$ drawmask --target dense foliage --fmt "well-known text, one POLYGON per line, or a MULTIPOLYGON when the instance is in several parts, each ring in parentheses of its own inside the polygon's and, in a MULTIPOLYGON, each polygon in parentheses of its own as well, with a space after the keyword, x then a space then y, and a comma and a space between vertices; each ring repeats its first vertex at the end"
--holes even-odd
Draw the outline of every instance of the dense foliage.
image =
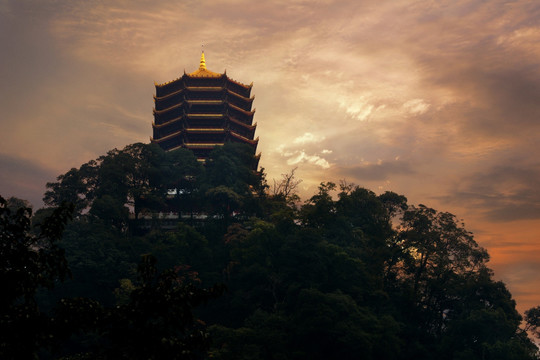
MULTIPOLYGON (((106 358, 193 358, 205 356, 217 359, 537 359, 537 348, 519 326, 522 319, 504 283, 495 281, 487 264, 489 257, 453 215, 423 206, 408 205, 406 197, 390 192, 379 194, 351 184, 322 183, 317 193, 300 205, 293 172, 275 183, 271 192, 266 185, 263 172, 253 172, 251 149, 232 143, 216 149, 203 167, 188 150, 165 152, 153 145, 133 144, 73 169, 49 184, 44 200, 49 207, 37 211, 33 219, 38 223, 65 200, 75 204, 74 220, 67 225, 61 243, 73 276, 50 291, 38 291, 36 304, 69 318, 70 309, 83 309, 76 318, 79 328, 64 330, 73 336, 56 344, 49 353, 59 355, 84 354, 106 358), (197 321, 190 310, 211 298, 215 299, 196 309, 197 321), (219 283, 223 283, 228 291, 216 298, 220 291, 219 283), (136 271, 141 253, 148 255, 136 271), (213 338, 209 346, 205 327, 213 338)), ((540 310, 532 308, 527 314, 528 329, 537 332, 540 310)), ((25 238, 28 224, 16 237, 25 238)), ((51 273, 49 279, 63 274, 51 273)))
MULTIPOLYGON (((0 359, 23 359, 61 357, 65 359, 203 359, 209 347, 209 337, 203 326, 193 314, 192 309, 223 293, 222 285, 206 289, 198 287, 192 280, 190 274, 178 268, 158 272, 156 265, 156 258, 146 254, 136 269, 137 277, 135 284, 128 280, 123 282, 123 286, 118 292, 117 306, 104 306, 89 293, 89 297, 81 297, 78 291, 70 291, 68 297, 58 300, 50 311, 44 311, 45 306, 37 300, 40 288, 50 289, 71 275, 64 251, 58 244, 66 222, 72 217, 73 208, 72 204, 64 204, 53 210, 38 226, 37 236, 31 232, 31 208, 21 207, 14 213, 5 199, 0 196, 0 279, 4 289, 0 298, 0 359)), ((51 293, 47 293, 47 298, 53 297, 51 293)))

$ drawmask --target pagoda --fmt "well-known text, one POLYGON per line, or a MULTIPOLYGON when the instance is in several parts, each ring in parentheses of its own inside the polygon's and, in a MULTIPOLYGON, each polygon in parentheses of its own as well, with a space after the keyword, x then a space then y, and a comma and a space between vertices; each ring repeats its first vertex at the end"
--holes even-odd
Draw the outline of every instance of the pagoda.
POLYGON ((252 84, 246 85, 231 79, 224 73, 216 73, 207 69, 204 52, 202 52, 199 69, 189 74, 185 72, 180 78, 163 84, 155 84, 156 90, 154 111, 153 134, 151 142, 157 144, 166 151, 174 150, 180 148, 186 148, 193 151, 198 160, 205 161, 214 147, 230 142, 244 143, 252 147, 254 156, 258 142, 254 137, 256 126, 253 122, 255 110, 251 110, 254 97, 250 95, 252 84))

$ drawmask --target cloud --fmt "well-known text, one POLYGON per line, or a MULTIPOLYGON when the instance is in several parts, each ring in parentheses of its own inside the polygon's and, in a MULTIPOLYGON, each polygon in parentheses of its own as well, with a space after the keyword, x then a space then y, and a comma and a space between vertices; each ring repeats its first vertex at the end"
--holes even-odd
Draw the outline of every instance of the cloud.
POLYGON ((473 208, 482 214, 485 219, 495 222, 502 222, 535 219, 540 219, 540 192, 537 181, 540 177, 540 163, 533 163, 525 164, 519 160, 514 160, 513 165, 508 159, 496 165, 462 178, 460 184, 443 197, 445 202, 473 208))
POLYGON ((425 113, 429 109, 430 105, 426 103, 423 99, 412 99, 403 104, 403 107, 405 111, 411 114, 416 115, 420 115, 425 113))
POLYGON ((308 143, 312 143, 321 141, 325 139, 325 137, 323 136, 317 136, 311 133, 307 132, 301 136, 294 139, 293 142, 294 144, 298 144, 302 145, 308 143))
POLYGON ((364 181, 376 181, 387 180, 398 175, 409 175, 414 174, 414 166, 398 160, 390 161, 382 161, 382 160, 375 163, 366 162, 360 165, 348 167, 343 167, 338 170, 340 173, 348 177, 352 177, 352 179, 361 183, 364 181))
POLYGON ((366 121, 372 113, 375 107, 374 105, 367 102, 364 98, 360 97, 358 100, 348 101, 342 98, 338 100, 340 107, 344 109, 346 113, 350 115, 354 118, 360 121, 366 121))
POLYGON ((317 155, 308 155, 303 151, 298 151, 291 157, 287 161, 287 165, 297 165, 302 163, 306 163, 315 165, 325 169, 329 168, 330 166, 329 162, 325 159, 317 155))

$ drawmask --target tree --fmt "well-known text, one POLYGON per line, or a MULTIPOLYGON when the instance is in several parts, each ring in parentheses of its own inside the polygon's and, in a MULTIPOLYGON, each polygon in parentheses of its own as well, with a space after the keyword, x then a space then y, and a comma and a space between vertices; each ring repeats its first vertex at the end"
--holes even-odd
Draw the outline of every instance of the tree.
MULTIPOLYGON (((195 357, 203 354, 208 345, 204 326, 190 313, 194 306, 211 298, 220 291, 198 288, 177 270, 186 269, 206 286, 221 280, 227 283, 228 293, 196 312, 210 327, 216 341, 211 353, 215 359, 300 359, 304 358, 429 359, 535 359, 535 348, 519 327, 521 319, 510 293, 502 282, 495 281, 487 263, 490 257, 454 215, 422 206, 408 206, 406 197, 392 192, 380 194, 343 181, 338 185, 323 181, 317 193, 300 206, 294 194, 299 182, 294 178, 295 170, 285 175, 268 191, 263 171, 254 171, 252 147, 231 143, 214 149, 204 167, 185 149, 168 152, 141 143, 119 149, 60 176, 45 195, 51 206, 68 197, 77 203, 78 218, 67 230, 65 246, 75 275, 87 281, 81 288, 92 290, 84 296, 99 294, 101 303, 71 297, 59 306, 56 317, 72 319, 64 334, 79 331, 97 338, 90 347, 74 353, 88 353, 92 358, 176 356, 183 351, 195 357), (147 232, 123 232, 127 208, 137 215, 160 210, 206 214, 197 222, 179 216, 177 227, 155 228, 147 232), (184 265, 160 274, 152 257, 145 257, 137 281, 133 275, 137 255, 151 251, 164 266, 184 265), (109 307, 118 298, 118 308, 109 307), (122 336, 137 340, 130 344, 122 336)), ((530 331, 537 331, 540 309, 527 314, 530 331)), ((47 210, 38 212, 41 219, 47 215, 47 210)))
POLYGON ((26 200, 15 197, 11 196, 13 197, 8 198, 7 201, 7 206, 11 213, 16 213, 18 209, 23 208, 28 208, 32 209, 32 205, 26 200))
MULTIPOLYGON (((119 306, 104 306, 99 302, 90 298, 80 297, 63 298, 56 305, 50 315, 40 309, 36 300, 36 292, 41 288, 52 289, 57 281, 62 281, 71 274, 63 250, 58 244, 65 226, 72 215, 74 206, 67 204, 53 210, 51 215, 38 225, 41 231, 35 236, 30 231, 32 210, 20 207, 14 215, 7 206, 7 201, 0 196, 0 279, 3 289, 0 299, 0 358, 5 359, 35 358, 40 350, 47 349, 69 358, 86 359, 203 359, 209 346, 209 339, 203 323, 199 322, 193 314, 193 308, 221 295, 224 290, 224 286, 216 285, 210 288, 199 288, 193 281, 192 273, 184 273, 182 266, 160 272, 156 268, 156 258, 150 255, 144 256, 138 268, 138 285, 124 287, 132 291, 119 306), (74 338, 82 339, 80 343, 72 343, 74 338)), ((192 229, 186 228, 186 237, 192 229)))
POLYGON ((403 354, 403 358, 428 359, 435 354, 442 359, 497 359, 502 358, 535 359, 534 347, 519 328, 521 317, 516 310, 514 301, 503 283, 492 281, 493 272, 486 266, 489 258, 486 250, 478 246, 470 232, 451 214, 420 205, 409 207, 403 214, 400 230, 394 240, 393 249, 399 253, 397 261, 387 261, 392 279, 385 284, 400 313, 400 320, 406 324, 405 338, 412 344, 403 354))
POLYGON ((221 295, 225 289, 221 285, 206 289, 199 288, 182 275, 179 269, 172 269, 158 272, 156 265, 156 258, 150 255, 145 255, 138 267, 139 284, 131 293, 127 303, 111 308, 105 309, 97 323, 97 330, 100 335, 96 347, 89 352, 90 358, 123 359, 204 359, 209 346, 209 336, 203 323, 199 322, 193 314, 193 308, 221 295))
POLYGON ((280 198, 284 199, 288 204, 293 204, 301 199, 299 198, 297 193, 299 184, 302 182, 302 179, 295 179, 295 173, 298 168, 293 168, 290 172, 285 174, 281 174, 281 180, 279 181, 273 180, 273 184, 270 195, 273 197, 280 198))
POLYGON ((324 182, 319 185, 319 192, 308 200, 301 208, 300 215, 303 223, 309 227, 321 228, 327 225, 333 221, 335 217, 335 204, 330 193, 336 189, 336 184, 331 182, 324 182))
POLYGON ((8 208, 7 201, 0 196, 0 282, 3 288, 0 298, 0 357, 8 359, 32 358, 40 347, 50 344, 51 336, 49 331, 50 321, 39 309, 35 299, 36 291, 42 287, 51 289, 58 280, 62 281, 70 274, 64 254, 64 250, 59 247, 58 243, 65 225, 72 215, 73 205, 64 204, 53 211, 52 215, 39 225, 40 230, 38 236, 30 233, 32 210, 27 207, 20 208, 14 213, 8 208))
POLYGON ((79 169, 73 168, 65 174, 58 176, 56 182, 47 183, 48 190, 43 199, 47 206, 57 206, 63 201, 75 203, 76 215, 81 216, 89 211, 91 215, 106 221, 110 221, 113 214, 115 226, 121 228, 125 226, 125 213, 127 209, 132 209, 136 220, 141 212, 161 210, 166 208, 166 197, 169 189, 182 189, 189 183, 188 179, 201 174, 201 168, 192 152, 185 149, 180 149, 170 152, 163 151, 159 146, 152 144, 135 143, 127 146, 121 150, 115 149, 111 150, 105 155, 82 165, 79 169))
POLYGON ((430 307, 439 307, 437 311, 442 312, 445 308, 444 300, 436 297, 445 293, 442 288, 435 292, 433 279, 448 282, 456 280, 456 276, 465 276, 472 275, 484 269, 489 258, 486 250, 478 246, 470 232, 466 231, 463 225, 456 222, 455 216, 449 213, 440 213, 433 209, 421 205, 417 207, 412 206, 404 213, 399 238, 403 259, 402 266, 402 276, 409 279, 412 287, 412 295, 415 302, 430 307))
POLYGON ((532 308, 525 311, 525 319, 526 325, 525 330, 532 333, 536 338, 540 338, 540 306, 537 306, 532 308))

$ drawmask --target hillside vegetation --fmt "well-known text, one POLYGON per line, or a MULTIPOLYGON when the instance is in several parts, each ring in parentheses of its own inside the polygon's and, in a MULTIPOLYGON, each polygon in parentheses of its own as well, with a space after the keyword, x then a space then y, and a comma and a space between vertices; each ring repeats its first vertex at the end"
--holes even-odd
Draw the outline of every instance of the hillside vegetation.
MULTIPOLYGON (((2 252, 3 279, 13 276, 13 267, 4 261, 10 257, 33 257, 38 248, 55 250, 47 265, 59 260, 61 267, 36 271, 49 281, 13 291, 13 296, 3 302, 2 332, 26 333, 28 352, 45 358, 104 359, 428 359, 537 359, 537 349, 520 325, 522 319, 506 286, 493 278, 487 251, 479 246, 461 222, 451 214, 420 205, 410 205, 404 196, 390 192, 379 194, 352 184, 323 182, 315 195, 301 203, 294 190, 298 183, 293 172, 267 187, 264 171, 253 172, 251 149, 234 143, 215 149, 206 165, 202 166, 187 149, 165 152, 153 145, 133 144, 72 169, 50 184, 43 200, 48 207, 34 212, 32 224, 42 224, 41 231, 29 228, 30 211, 10 212, 7 202, 0 203, 3 235, 15 224, 20 232, 2 237, 3 243, 19 238, 27 238, 27 253, 2 252), (26 311, 39 318, 31 331, 19 315, 26 311), (58 225, 47 233, 51 222, 58 225), (53 239, 47 246, 42 239, 53 239)), ((16 345, 3 337, 1 349, 8 359, 16 345)), ((528 327, 534 330, 539 318, 533 310, 527 313, 528 327)))

